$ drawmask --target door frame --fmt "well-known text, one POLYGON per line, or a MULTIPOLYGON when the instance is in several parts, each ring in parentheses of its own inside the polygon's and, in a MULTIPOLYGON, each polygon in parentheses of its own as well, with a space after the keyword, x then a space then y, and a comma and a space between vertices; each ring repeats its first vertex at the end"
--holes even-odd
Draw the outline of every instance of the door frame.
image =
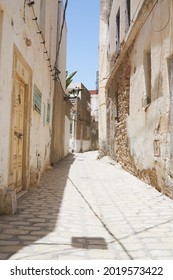
POLYGON ((10 137, 10 143, 9 166, 9 180, 8 184, 11 188, 15 189, 15 185, 13 181, 13 159, 12 161, 13 153, 13 124, 12 120, 13 120, 14 97, 15 83, 16 79, 18 79, 22 81, 22 82, 25 86, 24 109, 24 122, 23 141, 23 145, 22 174, 22 190, 24 190, 28 189, 30 181, 30 135, 31 113, 31 107, 32 101, 31 103, 32 91, 32 71, 28 64, 25 60, 23 56, 15 45, 13 47, 13 55, 12 84, 12 89, 11 110, 11 114, 10 137))

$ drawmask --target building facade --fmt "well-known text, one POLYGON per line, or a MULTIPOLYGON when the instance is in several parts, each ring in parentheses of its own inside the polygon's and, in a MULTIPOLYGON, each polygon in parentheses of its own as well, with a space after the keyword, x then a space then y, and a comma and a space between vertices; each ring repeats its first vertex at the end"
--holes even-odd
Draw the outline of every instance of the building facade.
MULTIPOLYGON (((54 0, 52 1, 43 0, 39 1, 21 0, 12 1, 8 0, 0 0, 0 74, 1 78, 0 85, 0 117, 2 121, 0 123, 0 213, 15 213, 17 205, 16 195, 25 191, 32 185, 36 185, 39 181, 41 175, 50 163, 51 145, 52 147, 53 128, 52 117, 54 105, 54 97, 60 84, 65 86, 65 64, 57 58, 57 52, 59 37, 58 29, 62 22, 62 18, 58 17, 63 13, 63 2, 54 0), (57 76, 60 70, 61 75, 57 76)), ((61 54, 65 57, 65 28, 64 26, 63 36, 64 40, 61 40, 61 54)))
POLYGON ((70 136, 70 140, 69 145, 71 153, 72 152, 82 152, 90 150, 91 144, 91 127, 90 129, 91 122, 90 101, 90 93, 85 86, 81 83, 71 83, 70 86, 69 91, 71 91, 71 89, 76 89, 76 96, 71 95, 71 101, 73 106, 71 109, 71 115, 70 136))
POLYGON ((71 102, 69 101, 71 100, 65 100, 65 115, 64 132, 65 136, 64 137, 64 156, 67 156, 69 154, 70 150, 69 142, 71 138, 71 131, 70 133, 71 127, 71 111, 73 106, 71 102))
POLYGON ((124 168, 170 197, 173 197, 173 143, 173 105, 172 101, 173 81, 173 35, 172 31, 173 9, 173 2, 170 0, 134 0, 107 1, 101 0, 100 29, 99 56, 99 109, 100 113, 99 126, 99 141, 100 153, 104 154, 108 154, 121 164, 124 168))
POLYGON ((90 96, 91 116, 91 150, 98 150, 98 129, 99 111, 99 100, 98 91, 96 90, 90 90, 90 96))
POLYGON ((58 1, 58 10, 57 25, 56 23, 57 29, 57 39, 56 58, 55 62, 57 71, 57 76, 55 80, 55 85, 53 105, 53 109, 52 130, 51 154, 51 163, 55 164, 64 157, 65 153, 65 127, 65 123, 66 107, 69 107, 64 100, 64 96, 66 89, 66 51, 67 29, 64 14, 63 0, 58 1))

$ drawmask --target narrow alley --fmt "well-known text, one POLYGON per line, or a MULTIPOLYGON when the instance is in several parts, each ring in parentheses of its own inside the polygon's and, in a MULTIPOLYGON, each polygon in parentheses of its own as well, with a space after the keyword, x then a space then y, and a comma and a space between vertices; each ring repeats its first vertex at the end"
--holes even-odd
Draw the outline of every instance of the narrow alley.
POLYGON ((70 155, 44 174, 38 188, 31 188, 27 194, 21 198, 18 204, 18 213, 14 216, 1 216, 0 225, 0 259, 11 259, 15 260, 28 259, 54 259, 67 260, 116 259, 122 260, 135 259, 172 259, 173 255, 173 207, 172 200, 163 195, 153 188, 125 171, 119 166, 108 158, 97 159, 97 152, 88 152, 70 155))

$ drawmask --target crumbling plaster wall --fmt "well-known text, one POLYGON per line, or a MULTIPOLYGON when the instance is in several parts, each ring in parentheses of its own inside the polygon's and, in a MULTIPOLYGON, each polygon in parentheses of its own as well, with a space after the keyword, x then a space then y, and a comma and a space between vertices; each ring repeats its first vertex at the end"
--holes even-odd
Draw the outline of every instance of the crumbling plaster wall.
POLYGON ((171 55, 170 50, 170 46, 171 42, 169 38, 170 23, 166 25, 168 18, 168 12, 167 7, 161 3, 160 5, 158 4, 148 18, 136 39, 133 50, 131 60, 132 67, 131 72, 130 97, 130 113, 127 124, 128 136, 130 140, 130 150, 138 170, 138 175, 156 187, 161 191, 170 196, 172 196, 172 187, 167 181, 168 176, 169 156, 169 106, 170 102, 169 95, 169 84, 168 59, 171 55), (144 68, 144 52, 150 47, 151 55, 151 104, 145 108, 142 101, 146 94, 146 86, 144 68), (165 27, 162 31, 158 31, 165 27), (160 12, 162 16, 160 18, 160 12))
MULTIPOLYGON (((112 155, 124 168, 172 198, 172 180, 169 175, 170 155, 170 144, 169 115, 170 103, 169 84, 168 59, 172 54, 171 45, 170 30, 171 22, 168 18, 169 14, 166 6, 164 6, 160 1, 146 21, 140 32, 136 38, 133 46, 125 56, 124 60, 114 76, 111 86, 116 88, 114 84, 118 82, 118 115, 119 121, 115 123, 115 140, 114 151, 111 150, 112 155), (146 86, 144 68, 144 53, 149 47, 151 51, 151 103, 148 107, 143 106, 143 100, 146 94, 146 86), (129 77, 129 96, 126 89, 127 83, 128 63, 130 68, 129 77), (128 113, 128 104, 130 104, 128 113)), ((169 5, 172 1, 168 1, 169 5)))

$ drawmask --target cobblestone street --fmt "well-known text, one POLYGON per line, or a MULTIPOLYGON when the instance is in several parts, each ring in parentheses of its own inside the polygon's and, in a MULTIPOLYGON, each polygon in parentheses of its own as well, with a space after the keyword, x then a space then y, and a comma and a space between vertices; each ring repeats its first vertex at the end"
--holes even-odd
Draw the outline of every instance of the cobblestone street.
POLYGON ((26 259, 59 259, 63 260, 82 259, 88 260, 93 259, 173 259, 173 201, 156 190, 123 170, 117 165, 111 164, 106 157, 97 161, 97 152, 86 152, 88 153, 70 155, 43 175, 39 187, 33 189, 18 202, 18 213, 14 216, 0 216, 0 259, 13 259, 17 260, 26 259))

